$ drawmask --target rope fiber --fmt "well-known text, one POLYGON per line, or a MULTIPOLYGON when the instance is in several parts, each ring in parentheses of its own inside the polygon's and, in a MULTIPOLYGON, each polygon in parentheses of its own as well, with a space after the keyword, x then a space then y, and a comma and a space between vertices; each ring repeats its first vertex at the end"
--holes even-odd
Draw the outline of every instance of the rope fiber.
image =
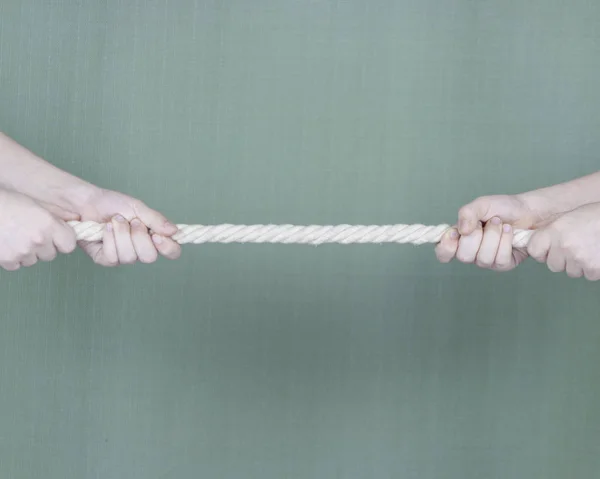
MULTIPOLYGON (((421 245, 428 243, 438 243, 451 226, 444 224, 436 226, 430 226, 418 224, 407 225, 403 224, 387 225, 309 225, 305 226, 268 224, 246 225, 223 224, 217 225, 197 225, 177 224, 179 230, 172 238, 179 244, 232 243, 271 243, 319 245, 327 243, 348 244, 360 244, 369 243, 378 244, 389 243, 421 245)), ((68 223, 75 231, 77 240, 90 241, 102 241, 106 224, 72 221, 68 223)), ((526 247, 534 231, 527 230, 514 230, 513 247, 526 247)))

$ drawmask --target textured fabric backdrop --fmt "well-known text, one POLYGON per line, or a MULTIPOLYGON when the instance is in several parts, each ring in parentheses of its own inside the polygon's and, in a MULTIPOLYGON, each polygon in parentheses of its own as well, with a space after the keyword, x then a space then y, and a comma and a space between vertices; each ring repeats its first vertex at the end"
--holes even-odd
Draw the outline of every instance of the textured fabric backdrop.
MULTIPOLYGON (((431 246, 352 246, 210 245, 185 247, 183 260, 109 270, 93 266, 81 253, 14 274, 0 273, 0 477, 5 478, 211 478, 590 479, 600 471, 600 286, 548 273, 542 265, 527 264, 510 274, 498 275, 459 265, 438 265, 431 246)), ((455 222, 458 206, 480 194, 520 192, 600 170, 600 3, 593 0, 472 1, 398 0, 1 0, 0 5, 0 129, 59 166, 100 185, 138 196, 178 222, 407 223, 455 222)))

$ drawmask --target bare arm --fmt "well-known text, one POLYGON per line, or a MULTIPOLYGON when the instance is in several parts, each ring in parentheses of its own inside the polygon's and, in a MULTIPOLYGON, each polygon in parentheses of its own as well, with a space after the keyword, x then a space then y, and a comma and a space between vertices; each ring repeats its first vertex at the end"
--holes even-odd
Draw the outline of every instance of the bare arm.
POLYGON ((140 200, 121 193, 100 188, 62 170, 52 165, 0 132, 0 189, 11 190, 37 202, 56 217, 65 221, 75 219, 104 223, 108 224, 102 241, 96 242, 83 241, 79 244, 95 263, 105 266, 115 266, 119 264, 132 264, 138 261, 149 263, 156 261, 158 255, 171 259, 177 259, 181 253, 181 247, 170 238, 178 229, 160 213, 150 208, 140 200))
POLYGON ((71 212, 77 212, 92 196, 96 195, 99 188, 54 166, 36 155, 4 134, 0 132, 0 186, 26 195, 36 200, 52 204, 71 212))
POLYGON ((518 195, 529 207, 533 211, 539 214, 543 219, 570 211, 587 204, 596 203, 600 202, 600 171, 592 174, 570 181, 518 195))

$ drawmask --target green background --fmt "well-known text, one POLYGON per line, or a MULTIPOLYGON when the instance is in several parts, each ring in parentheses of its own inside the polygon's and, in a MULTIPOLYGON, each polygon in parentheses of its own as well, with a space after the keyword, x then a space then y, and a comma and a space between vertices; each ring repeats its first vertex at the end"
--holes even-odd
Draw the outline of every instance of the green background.
MULTIPOLYGON (((436 478, 592 478, 600 471, 600 300, 598 285, 553 274, 531 262, 508 274, 495 274, 458 264, 438 265, 431 246, 359 245, 355 246, 211 245, 185 247, 182 260, 108 270, 96 267, 81 253, 24 271, 0 274, 0 478, 436 478)), ((600 169, 600 3, 594 0, 337 0, 1 0, 0 5, 0 129, 55 164, 100 185, 135 195, 180 223, 453 223, 458 207, 480 194, 519 192, 566 180, 600 169)))

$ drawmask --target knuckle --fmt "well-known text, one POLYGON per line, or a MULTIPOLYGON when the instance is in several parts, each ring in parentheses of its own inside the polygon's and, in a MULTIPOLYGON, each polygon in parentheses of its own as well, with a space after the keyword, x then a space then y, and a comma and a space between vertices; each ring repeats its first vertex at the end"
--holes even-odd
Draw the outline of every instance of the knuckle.
POLYGON ((67 241, 63 241, 57 244, 58 249, 61 253, 65 254, 69 254, 73 252, 76 248, 76 244, 75 242, 67 241))
POLYGON ((565 236, 560 240, 559 245, 562 249, 570 251, 576 251, 578 250, 577 239, 570 236, 565 236))
POLYGON ((77 242, 76 237, 74 232, 70 232, 72 233, 65 236, 60 242, 61 251, 65 253, 71 253, 75 250, 77 246, 77 242))
POLYGON ((31 235, 30 240, 31 244, 35 246, 42 246, 46 241, 45 235, 44 235, 40 232, 38 232, 31 235))
POLYGON ((140 257, 140 262, 144 264, 151 264, 157 261, 158 257, 157 255, 153 256, 148 256, 140 257))
POLYGON ((98 249, 94 254, 89 254, 94 264, 105 267, 114 267, 119 265, 118 260, 111 258, 106 257, 101 249, 98 249))
POLYGON ((490 261, 486 259, 479 259, 476 261, 476 265, 481 268, 486 269, 487 269, 491 268, 493 263, 490 261))
POLYGON ((548 268, 551 272, 556 273, 561 272, 561 268, 551 263, 547 265, 548 268))
POLYGON ((120 258, 120 259, 119 263, 123 265, 134 265, 137 261, 137 257, 131 256, 125 256, 124 258, 120 258))
POLYGON ((600 280, 600 271, 596 270, 586 270, 585 273, 585 278, 590 281, 596 281, 600 280))
POLYGON ((159 253, 155 246, 151 245, 147 248, 145 244, 144 247, 135 252, 138 254, 136 260, 143 264, 147 264, 154 263, 158 258, 159 253))
POLYGON ((41 234, 49 232, 55 226, 57 222, 54 218, 50 213, 43 215, 38 224, 39 226, 39 233, 41 234))
POLYGON ((450 262, 451 262, 452 258, 447 256, 439 255, 437 255, 437 260, 441 263, 446 264, 450 262))
POLYGON ((151 249, 153 250, 146 251, 143 255, 139 255, 139 259, 141 263, 148 264, 156 262, 158 258, 158 251, 155 249, 151 249))
POLYGON ((146 205, 143 201, 138 199, 134 199, 131 203, 133 209, 137 211, 138 210, 141 208, 145 208, 146 206, 146 205))
POLYGON ((138 199, 136 199, 131 202, 131 206, 137 217, 139 217, 142 211, 146 209, 147 209, 147 205, 142 201, 138 199))
POLYGON ((557 241, 559 245, 566 242, 569 243, 572 241, 568 232, 564 227, 559 224, 555 223, 548 228, 548 232, 549 236, 552 240, 557 241))
POLYGON ((436 248, 435 253, 436 257, 440 262, 445 263, 450 261, 454 255, 446 248, 442 246, 438 246, 438 248, 436 248))
POLYGON ((13 272, 19 270, 21 267, 22 266, 18 263, 4 263, 6 264, 2 264, 2 268, 7 271, 9 272, 13 272))
POLYGON ((591 264, 589 268, 588 268, 590 272, 590 276, 596 280, 600 279, 600 266, 596 264, 591 264))
POLYGON ((29 242, 24 242, 19 245, 19 246, 15 248, 15 252, 18 258, 21 259, 25 256, 29 255, 35 247, 29 242))
POLYGON ((108 267, 115 267, 119 266, 119 261, 117 260, 109 259, 105 258, 101 258, 97 257, 99 258, 94 258, 94 263, 101 266, 108 267))
POLYGON ((499 272, 507 272, 511 270, 512 269, 512 265, 509 263, 497 263, 494 265, 494 269, 499 272))
POLYGON ((542 248, 537 245, 533 244, 535 245, 530 245, 527 249, 528 256, 529 255, 535 260, 539 262, 543 262, 545 260, 545 256, 546 256, 545 252, 542 248))
POLYGON ((77 244, 75 240, 73 239, 71 242, 70 240, 66 246, 66 250, 68 253, 72 253, 77 248, 77 244))
POLYGON ((57 255, 57 252, 55 251, 51 253, 49 253, 47 254, 42 257, 40 257, 41 261, 46 262, 50 262, 56 259, 57 255))
POLYGON ((468 216, 471 212, 472 208, 470 204, 460 207, 458 213, 459 217, 463 217, 468 216))
MULTIPOLYGON (((174 260, 180 258, 181 254, 182 254, 182 250, 180 246, 176 244, 173 244, 173 245, 168 252, 163 255, 167 257, 170 259, 174 260)), ((450 258, 448 258, 447 262, 449 262, 454 258, 453 254, 450 258)))
POLYGON ((468 264, 473 263, 474 259, 469 255, 463 252, 460 252, 456 254, 456 259, 462 263, 464 263, 468 264))

